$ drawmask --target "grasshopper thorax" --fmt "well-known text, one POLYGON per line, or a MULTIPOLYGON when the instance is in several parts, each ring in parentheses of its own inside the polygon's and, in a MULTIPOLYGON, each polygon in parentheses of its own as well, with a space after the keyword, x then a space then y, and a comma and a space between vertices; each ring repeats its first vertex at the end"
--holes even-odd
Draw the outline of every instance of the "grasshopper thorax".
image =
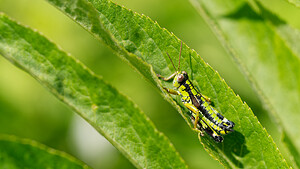
POLYGON ((185 82, 186 82, 187 79, 188 81, 188 76, 186 72, 184 71, 177 71, 177 73, 174 78, 173 82, 173 86, 177 88, 178 88, 185 82))

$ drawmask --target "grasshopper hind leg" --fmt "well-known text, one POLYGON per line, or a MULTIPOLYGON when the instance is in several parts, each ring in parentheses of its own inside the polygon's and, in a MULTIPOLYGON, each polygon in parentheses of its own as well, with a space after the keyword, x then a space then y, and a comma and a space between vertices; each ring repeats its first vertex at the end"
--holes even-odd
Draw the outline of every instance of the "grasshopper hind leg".
MULTIPOLYGON (((204 135, 203 132, 204 131, 210 136, 214 139, 214 141, 218 142, 222 142, 223 141, 223 137, 218 134, 207 125, 203 120, 199 119, 197 125, 197 130, 199 130, 201 134, 202 137, 204 135)), ((195 118, 193 113, 191 111, 191 115, 190 118, 193 124, 195 122, 195 118)))
POLYGON ((225 130, 232 131, 234 130, 232 129, 235 125, 235 123, 222 116, 220 113, 216 113, 216 114, 222 121, 222 125, 223 125, 225 130))
POLYGON ((235 123, 225 118, 223 119, 222 120, 222 121, 225 127, 225 129, 229 131, 233 131, 233 129, 232 129, 235 125, 235 123))

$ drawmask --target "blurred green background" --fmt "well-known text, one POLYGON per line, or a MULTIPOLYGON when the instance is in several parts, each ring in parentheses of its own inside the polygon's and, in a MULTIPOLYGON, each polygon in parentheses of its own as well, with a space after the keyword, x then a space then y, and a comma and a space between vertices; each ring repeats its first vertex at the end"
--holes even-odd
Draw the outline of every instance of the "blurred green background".
MULTIPOLYGON (((174 145, 190 168, 223 168, 205 152, 196 135, 187 125, 183 119, 160 95, 157 89, 152 86, 128 65, 115 55, 105 46, 97 41, 88 33, 75 23, 45 1, 41 0, 0 0, 0 10, 21 23, 37 30, 42 33, 61 48, 80 60, 97 74, 103 76, 105 80, 130 97, 151 119, 160 131, 164 132, 174 145)), ((64 151, 78 158, 94 168, 135 168, 116 149, 83 120, 43 88, 40 84, 27 74, 15 67, 2 57, 0 57, 0 133, 11 134, 36 140, 51 147, 64 151)), ((181 39, 190 47, 196 50, 214 69, 218 71, 229 85, 252 109, 262 124, 273 137, 282 151, 284 150, 280 142, 279 132, 266 112, 248 83, 240 72, 199 15, 187 1, 177 0, 126 0, 113 0, 117 3, 135 11, 147 15, 181 39)), ((299 10, 282 0, 267 0, 262 2, 270 9, 296 28, 300 28, 299 10)))

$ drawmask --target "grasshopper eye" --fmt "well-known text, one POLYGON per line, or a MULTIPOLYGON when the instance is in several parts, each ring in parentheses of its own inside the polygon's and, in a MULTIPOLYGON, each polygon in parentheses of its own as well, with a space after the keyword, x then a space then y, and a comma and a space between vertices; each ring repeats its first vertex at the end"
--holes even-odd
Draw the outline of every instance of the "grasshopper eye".
POLYGON ((182 72, 183 77, 184 75, 184 79, 189 79, 187 72, 183 71, 182 72))
POLYGON ((177 81, 180 83, 183 82, 184 78, 184 75, 183 74, 179 74, 178 77, 177 81))
POLYGON ((184 71, 183 71, 179 74, 178 75, 177 82, 180 83, 181 83, 188 79, 188 76, 186 72, 184 71))

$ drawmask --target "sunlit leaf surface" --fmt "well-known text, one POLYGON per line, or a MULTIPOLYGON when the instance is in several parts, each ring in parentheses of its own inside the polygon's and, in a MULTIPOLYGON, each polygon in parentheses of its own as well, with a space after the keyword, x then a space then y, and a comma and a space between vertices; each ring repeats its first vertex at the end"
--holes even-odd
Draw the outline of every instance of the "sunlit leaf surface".
MULTIPOLYGON (((82 0, 66 1, 62 1, 47 0, 70 17, 92 34, 106 44, 129 62, 147 79, 152 83, 160 87, 160 83, 155 76, 155 72, 165 76, 170 74, 175 71, 172 67, 166 53, 167 51, 171 56, 173 61, 177 64, 180 46, 180 40, 147 17, 133 12, 127 9, 105 0, 89 1, 90 3, 82 0), (149 63, 152 66, 154 71, 148 66, 149 63)), ((198 56, 200 55, 183 44, 181 69, 187 71, 194 83, 203 93, 211 98, 216 108, 229 119, 236 123, 235 132, 225 137, 225 141, 221 144, 217 144, 207 137, 203 137, 201 141, 206 149, 213 157, 221 162, 224 166, 229 168, 240 167, 257 167, 262 168, 271 167, 279 167, 286 168, 288 167, 277 148, 272 139, 260 124, 248 106, 242 102, 240 98, 236 96, 219 75, 198 56)), ((176 106, 179 111, 183 110, 182 115, 189 122, 185 108, 176 106)), ((175 98, 177 103, 173 105, 181 105, 179 98, 175 98)), ((170 83, 163 83, 164 86, 172 87, 170 83)))
POLYGON ((61 50, 54 44, 38 33, 33 31, 18 24, 7 17, 3 13, 0 16, 0 54, 22 69, 27 72, 42 84, 46 88, 86 120, 100 133, 104 136, 132 162, 137 168, 186 168, 185 164, 168 139, 163 134, 156 130, 151 121, 126 97, 122 95, 114 88, 93 73, 77 60, 71 57, 61 50))

